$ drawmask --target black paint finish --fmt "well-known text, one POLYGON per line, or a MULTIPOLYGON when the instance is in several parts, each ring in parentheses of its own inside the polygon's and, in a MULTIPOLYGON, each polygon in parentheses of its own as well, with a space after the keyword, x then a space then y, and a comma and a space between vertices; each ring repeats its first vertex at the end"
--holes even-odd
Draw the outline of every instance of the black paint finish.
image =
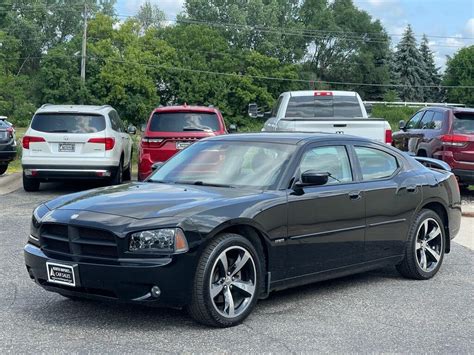
POLYGON ((25 249, 25 260, 30 276, 44 288, 60 293, 98 298, 107 298, 161 305, 182 306, 189 302, 196 264, 207 241, 223 231, 231 231, 262 242, 265 252, 266 267, 269 277, 269 291, 367 270, 399 262, 402 256, 409 228, 416 213, 426 206, 436 210, 445 220, 450 238, 454 238, 459 229, 461 216, 460 197, 456 181, 452 173, 430 170, 392 147, 349 136, 322 134, 310 134, 260 133, 216 137, 212 140, 247 141, 263 141, 297 145, 296 151, 274 190, 260 190, 153 183, 136 183, 81 192, 60 197, 46 203, 36 210, 30 233, 39 241, 30 240, 25 249), (351 159, 354 181, 350 183, 299 188, 292 187, 299 174, 298 167, 301 154, 310 147, 328 145, 345 145, 351 159), (116 245, 116 257, 107 257, 92 251, 68 254, 50 253, 45 246, 45 231, 48 226, 63 226, 65 230, 92 230, 101 235, 111 235, 116 245), (190 249, 188 253, 177 255, 143 255, 128 252, 129 235, 137 231, 178 226, 184 230, 190 249), (353 145, 370 147, 388 152, 397 158, 400 167, 391 178, 373 181, 362 181, 356 156, 353 152, 353 145), (78 270, 79 288, 60 287, 47 282, 45 262, 50 260, 76 266, 78 270), (137 300, 148 292, 153 285, 159 285, 163 295, 158 299, 137 300))

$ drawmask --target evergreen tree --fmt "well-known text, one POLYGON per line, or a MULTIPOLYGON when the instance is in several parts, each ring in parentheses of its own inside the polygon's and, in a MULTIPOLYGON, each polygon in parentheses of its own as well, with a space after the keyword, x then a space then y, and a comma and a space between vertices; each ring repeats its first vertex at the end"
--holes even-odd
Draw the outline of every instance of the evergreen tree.
POLYGON ((439 87, 441 84, 441 76, 439 72, 439 68, 436 67, 433 53, 430 48, 428 38, 424 35, 421 42, 419 50, 421 55, 425 73, 424 74, 424 85, 437 86, 432 88, 424 88, 424 100, 427 102, 441 102, 444 98, 444 94, 443 90, 439 87))
POLYGON ((399 76, 399 81, 402 86, 399 89, 400 98, 404 101, 424 101, 424 91, 420 86, 424 85, 424 80, 426 76, 422 56, 418 48, 414 34, 410 25, 408 25, 400 41, 397 46, 397 51, 395 57, 395 63, 396 71, 399 76))

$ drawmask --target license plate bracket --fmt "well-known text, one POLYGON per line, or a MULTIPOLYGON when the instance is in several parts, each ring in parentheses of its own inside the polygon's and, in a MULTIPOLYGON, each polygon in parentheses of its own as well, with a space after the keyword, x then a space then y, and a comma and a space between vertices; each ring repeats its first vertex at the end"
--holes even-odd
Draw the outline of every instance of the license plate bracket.
POLYGON ((75 273, 74 266, 50 262, 46 262, 46 266, 47 272, 48 282, 72 287, 76 287, 76 277, 75 273))

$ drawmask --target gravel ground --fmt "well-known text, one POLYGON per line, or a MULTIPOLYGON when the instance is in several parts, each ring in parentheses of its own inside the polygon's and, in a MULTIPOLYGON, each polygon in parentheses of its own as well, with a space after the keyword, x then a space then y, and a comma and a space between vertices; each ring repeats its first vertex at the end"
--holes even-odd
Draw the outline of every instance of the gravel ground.
POLYGON ((2 207, 0 237, 4 246, 0 251, 0 308, 1 316, 0 339, 0 352, 29 353, 96 353, 217 352, 285 352, 325 352, 329 353, 372 352, 474 353, 474 252, 455 243, 440 272, 434 279, 422 282, 403 279, 391 268, 297 288, 272 294, 269 299, 260 302, 244 324, 230 329, 211 329, 196 324, 182 311, 87 301, 72 301, 43 290, 30 281, 23 264, 22 249, 28 233, 31 213, 33 206, 56 195, 72 191, 69 186, 55 186, 34 194, 27 194, 21 190, 0 197, 2 207))

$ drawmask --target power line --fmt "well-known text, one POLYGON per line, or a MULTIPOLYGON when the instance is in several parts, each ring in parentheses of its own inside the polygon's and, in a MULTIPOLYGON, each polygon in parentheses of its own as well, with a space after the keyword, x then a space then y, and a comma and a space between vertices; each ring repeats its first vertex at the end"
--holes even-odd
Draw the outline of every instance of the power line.
MULTIPOLYGON (((264 76, 248 74, 220 72, 172 66, 142 63, 138 62, 93 56, 88 55, 87 58, 94 60, 100 60, 124 64, 136 65, 149 68, 160 69, 167 71, 187 72, 191 73, 238 78, 248 78, 258 80, 289 82, 293 82, 311 84, 317 83, 335 85, 357 86, 374 87, 384 87, 401 88, 405 87, 420 88, 470 89, 474 89, 474 86, 464 85, 460 85, 456 86, 452 85, 412 85, 414 86, 399 84, 367 83, 349 82, 318 80, 312 80, 291 78, 264 76)), ((51 57, 66 58, 75 58, 79 59, 79 56, 75 55, 56 55, 51 57)), ((15 60, 30 59, 41 59, 42 57, 35 57, 20 58, 14 58, 15 60)))

